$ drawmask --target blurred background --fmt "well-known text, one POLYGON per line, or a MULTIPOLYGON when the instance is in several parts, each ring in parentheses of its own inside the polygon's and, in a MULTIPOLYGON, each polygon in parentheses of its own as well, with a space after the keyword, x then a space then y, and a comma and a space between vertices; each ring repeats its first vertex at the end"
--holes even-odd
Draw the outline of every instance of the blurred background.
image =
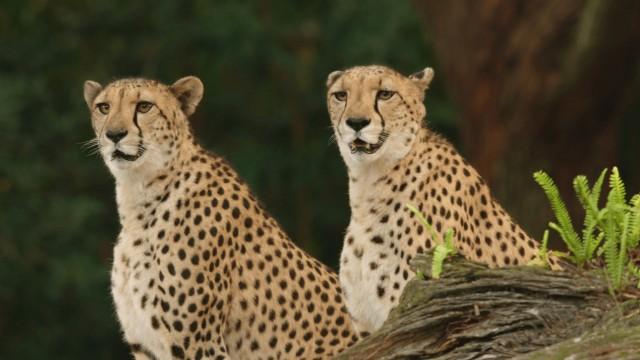
POLYGON ((345 169, 335 145, 328 142, 331 131, 325 108, 325 79, 328 72, 358 64, 383 63, 408 74, 432 65, 437 75, 426 97, 429 125, 449 138, 491 184, 494 194, 533 236, 539 237, 551 215, 543 195, 531 179, 532 171, 543 168, 557 180, 566 198, 573 197, 570 181, 577 174, 595 175, 601 168, 619 165, 631 192, 640 190, 640 2, 631 0, 497 1, 410 1, 400 0, 284 1, 272 0, 250 1, 93 1, 3 0, 0 4, 0 359, 112 359, 128 357, 120 336, 109 293, 110 257, 118 227, 112 178, 98 156, 91 155, 79 145, 93 136, 81 90, 84 79, 106 82, 122 76, 142 76, 170 83, 185 75, 197 75, 205 82, 205 97, 192 121, 198 138, 206 147, 229 159, 274 216, 299 245, 335 269, 349 215, 345 169))

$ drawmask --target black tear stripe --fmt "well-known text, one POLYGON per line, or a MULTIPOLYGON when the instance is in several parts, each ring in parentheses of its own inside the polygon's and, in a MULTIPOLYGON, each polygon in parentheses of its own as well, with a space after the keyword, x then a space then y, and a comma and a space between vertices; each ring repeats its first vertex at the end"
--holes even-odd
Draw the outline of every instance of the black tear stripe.
POLYGON ((381 113, 380 112, 378 108, 378 102, 377 97, 374 103, 374 111, 380 116, 382 124, 382 130, 384 133, 385 125, 385 120, 381 113))
POLYGON ((336 128, 337 131, 339 136, 342 137, 342 135, 340 131, 340 124, 343 118, 345 112, 347 108, 349 100, 348 96, 347 98, 342 111, 339 118, 339 122, 336 128))
POLYGON ((142 138, 142 132, 140 127, 138 123, 138 121, 137 114, 138 116, 137 108, 137 104, 136 107, 134 110, 133 122, 136 128, 138 129, 141 140, 142 138))
POLYGON ((143 134, 141 129, 138 123, 138 121, 137 114, 138 116, 137 107, 137 103, 136 106, 134 110, 133 122, 135 126, 138 130, 140 139, 138 145, 138 150, 135 156, 137 160, 137 158, 139 158, 143 154, 145 150, 143 144, 143 134))
POLYGON ((150 360, 158 360, 158 358, 149 350, 141 345, 136 343, 129 344, 132 353, 139 353, 143 354, 150 360))

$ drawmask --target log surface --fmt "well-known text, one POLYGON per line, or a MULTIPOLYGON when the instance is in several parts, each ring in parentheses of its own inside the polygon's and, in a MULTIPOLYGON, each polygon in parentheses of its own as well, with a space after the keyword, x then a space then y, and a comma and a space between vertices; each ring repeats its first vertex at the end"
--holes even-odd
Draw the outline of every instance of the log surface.
MULTIPOLYGON (((391 313, 382 328, 340 355, 336 359, 508 359, 516 357, 523 359, 565 359, 573 348, 586 352, 588 343, 594 351, 603 353, 602 359, 625 359, 624 354, 610 355, 614 350, 610 344, 611 337, 627 340, 624 347, 618 347, 623 351, 630 351, 640 360, 640 308, 636 302, 624 308, 609 293, 606 281, 600 277, 576 272, 555 272, 534 267, 521 267, 489 269, 456 257, 445 263, 442 279, 426 280, 415 279, 408 283, 398 305, 391 313), (603 348, 595 345, 608 344, 603 348), (628 334, 635 330, 634 337, 628 334), (563 356, 554 356, 554 351, 563 356)), ((414 258, 413 266, 429 277, 430 269, 430 255, 414 258)), ((574 359, 595 358, 592 353, 574 359)))

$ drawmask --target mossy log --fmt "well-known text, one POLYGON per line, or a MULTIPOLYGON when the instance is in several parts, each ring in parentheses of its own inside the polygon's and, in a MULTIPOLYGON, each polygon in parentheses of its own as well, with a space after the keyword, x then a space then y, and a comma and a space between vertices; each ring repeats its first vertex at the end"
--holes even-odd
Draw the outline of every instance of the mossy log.
MULTIPOLYGON (((408 283, 398 305, 380 329, 340 355, 335 359, 512 359, 640 359, 640 304, 636 299, 624 303, 610 295, 606 279, 593 274, 575 271, 555 272, 535 267, 519 267, 491 269, 455 257, 445 263, 442 277, 437 280, 414 279, 408 283)), ((413 262, 414 268, 429 276, 430 272, 430 255, 416 257, 413 262)))

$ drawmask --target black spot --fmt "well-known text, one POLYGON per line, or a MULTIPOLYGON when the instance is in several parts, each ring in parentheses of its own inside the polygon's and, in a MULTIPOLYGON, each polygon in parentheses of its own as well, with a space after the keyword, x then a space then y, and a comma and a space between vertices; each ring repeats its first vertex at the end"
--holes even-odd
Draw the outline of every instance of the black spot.
POLYGON ((372 236, 371 242, 375 243, 376 244, 382 244, 384 242, 381 236, 377 235, 373 237, 372 236))
POLYGON ((184 359, 184 352, 182 348, 176 345, 172 345, 171 350, 173 356, 179 359, 184 359))

